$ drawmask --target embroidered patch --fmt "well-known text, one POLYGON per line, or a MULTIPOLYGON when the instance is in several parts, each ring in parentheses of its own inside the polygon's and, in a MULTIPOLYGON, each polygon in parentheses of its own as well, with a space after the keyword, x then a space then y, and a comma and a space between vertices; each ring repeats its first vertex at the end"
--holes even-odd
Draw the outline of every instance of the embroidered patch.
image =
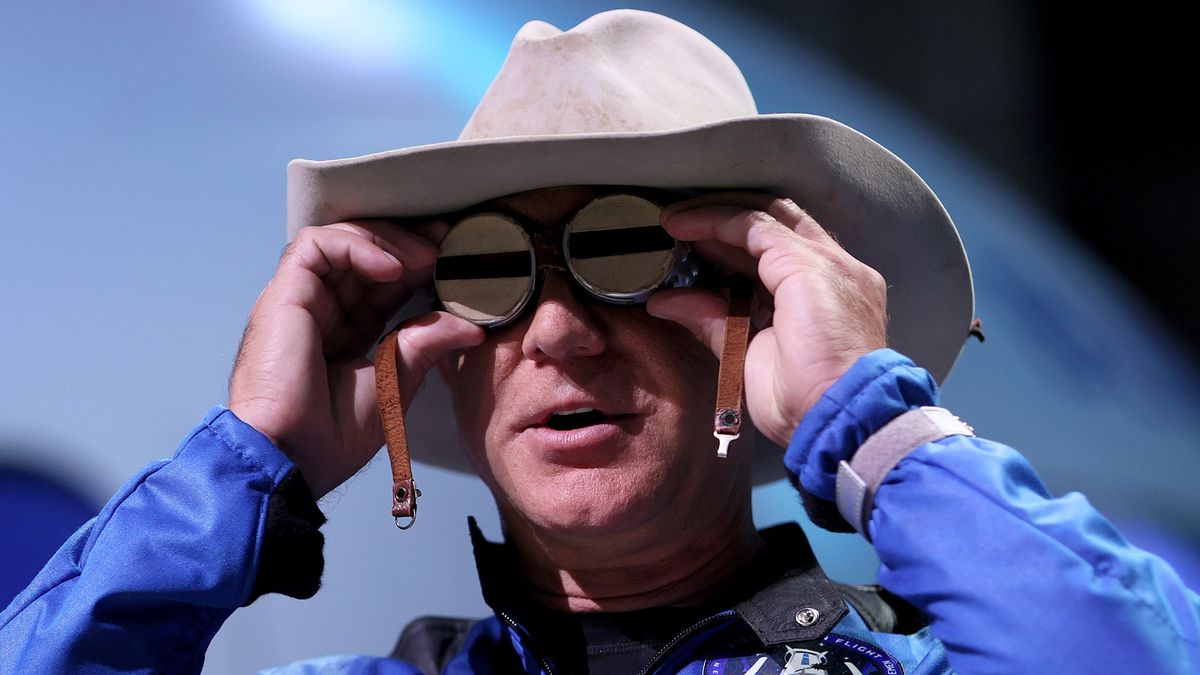
POLYGON ((823 639, 776 647, 770 651, 746 656, 717 658, 705 661, 702 675, 903 675, 903 669, 897 660, 876 646, 856 639, 835 634, 828 634, 823 639))

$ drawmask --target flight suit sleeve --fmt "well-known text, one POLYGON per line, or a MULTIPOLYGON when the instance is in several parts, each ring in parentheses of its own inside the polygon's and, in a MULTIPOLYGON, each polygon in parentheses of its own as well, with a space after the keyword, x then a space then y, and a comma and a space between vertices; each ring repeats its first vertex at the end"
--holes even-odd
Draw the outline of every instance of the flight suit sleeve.
POLYGON ((311 596, 318 588, 322 565, 322 536, 317 528, 325 521, 294 466, 270 441, 225 409, 217 407, 183 442, 172 459, 150 464, 122 487, 95 517, 74 534, 0 616, 0 673, 67 672, 95 669, 128 672, 200 672, 205 651, 219 627, 232 612, 262 594, 277 591, 301 597, 311 596))
MULTIPOLYGON (((1078 492, 1056 498, 1050 495, 1027 461, 1015 449, 971 436, 953 435, 917 446, 886 475, 876 493, 867 528, 880 560, 878 582, 926 613, 954 668, 963 673, 1104 672, 1115 667, 1158 673, 1200 673, 1200 599, 1165 561, 1132 545, 1078 492)), ((908 410, 937 403, 937 388, 929 374, 892 350, 881 350, 865 356, 833 386, 803 420, 785 454, 785 463, 814 518, 838 529, 847 529, 835 508, 837 466, 886 423, 908 410)))

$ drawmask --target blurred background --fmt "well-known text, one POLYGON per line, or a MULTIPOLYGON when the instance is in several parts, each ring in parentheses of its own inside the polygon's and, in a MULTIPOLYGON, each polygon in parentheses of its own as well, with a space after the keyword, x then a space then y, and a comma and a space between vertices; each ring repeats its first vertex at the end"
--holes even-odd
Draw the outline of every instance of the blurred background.
MULTIPOLYGON (((284 169, 291 158, 332 159, 454 138, 502 61, 509 42, 524 21, 538 17, 567 29, 607 4, 516 0, 505 3, 359 0, 226 0, 201 3, 12 3, 0 27, 0 252, 0 606, 8 602, 59 544, 143 464, 168 455, 210 406, 225 403, 225 384, 248 309, 271 274, 284 241, 284 169)), ((1171 559, 1194 587, 1200 586, 1200 474, 1195 263, 1200 181, 1190 24, 1163 7, 1145 15, 1081 16, 1053 3, 937 0, 903 4, 768 0, 733 2, 659 0, 639 5, 680 19, 713 39, 741 65, 763 112, 810 112, 837 118, 877 139, 911 164, 939 194, 958 225, 972 262, 986 343, 970 342, 946 386, 944 403, 986 436, 1014 445, 1030 457, 1053 492, 1083 491, 1136 542, 1171 559)), ((421 466, 422 523, 401 537, 389 518, 387 462, 379 461, 321 503, 328 516, 325 589, 310 602, 270 596, 235 614, 209 650, 207 672, 243 672, 331 652, 387 654, 405 621, 420 614, 483 615, 466 536, 465 515, 476 514, 490 537, 500 536, 491 501, 476 480, 421 466)), ((810 531, 820 558, 835 579, 869 582, 876 563, 858 538, 810 531)), ((757 518, 763 525, 804 517, 788 488, 778 482, 755 492, 757 518)))

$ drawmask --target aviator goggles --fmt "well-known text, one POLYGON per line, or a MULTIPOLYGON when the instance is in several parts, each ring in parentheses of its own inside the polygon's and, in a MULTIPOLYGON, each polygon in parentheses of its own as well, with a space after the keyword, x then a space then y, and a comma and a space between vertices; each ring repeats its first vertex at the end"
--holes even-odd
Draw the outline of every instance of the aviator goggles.
POLYGON ((643 304, 656 289, 694 286, 700 276, 700 267, 688 244, 675 240, 659 225, 660 206, 652 200, 632 194, 610 194, 587 203, 553 234, 533 232, 512 216, 499 212, 479 212, 464 217, 450 228, 440 246, 436 262, 434 288, 438 299, 448 312, 484 327, 497 328, 516 320, 532 303, 549 271, 568 272, 580 289, 597 300, 618 305, 643 304))

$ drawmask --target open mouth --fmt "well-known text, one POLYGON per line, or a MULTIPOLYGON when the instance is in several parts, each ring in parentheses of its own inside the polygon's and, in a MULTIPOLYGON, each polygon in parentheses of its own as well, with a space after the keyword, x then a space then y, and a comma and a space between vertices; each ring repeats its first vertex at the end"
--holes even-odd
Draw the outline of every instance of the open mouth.
POLYGON ((579 429, 588 426, 598 424, 610 418, 603 412, 593 408, 583 407, 575 410, 556 413, 551 415, 545 426, 554 430, 562 431, 579 429))

